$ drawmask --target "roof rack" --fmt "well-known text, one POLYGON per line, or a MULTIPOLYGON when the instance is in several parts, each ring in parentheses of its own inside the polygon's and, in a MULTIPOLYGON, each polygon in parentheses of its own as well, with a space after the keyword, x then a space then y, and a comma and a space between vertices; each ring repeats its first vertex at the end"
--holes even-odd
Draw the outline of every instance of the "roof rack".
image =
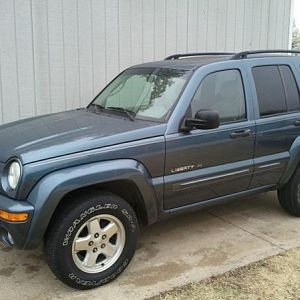
POLYGON ((231 59, 244 59, 248 57, 248 55, 261 54, 273 54, 278 53, 295 54, 300 55, 300 51, 294 50, 290 50, 279 49, 275 50, 260 50, 246 51, 235 54, 231 59))
POLYGON ((176 54, 166 57, 165 60, 174 60, 178 59, 182 57, 186 57, 201 56, 207 56, 228 55, 235 55, 235 53, 221 52, 204 52, 200 53, 192 53, 180 54, 176 54))

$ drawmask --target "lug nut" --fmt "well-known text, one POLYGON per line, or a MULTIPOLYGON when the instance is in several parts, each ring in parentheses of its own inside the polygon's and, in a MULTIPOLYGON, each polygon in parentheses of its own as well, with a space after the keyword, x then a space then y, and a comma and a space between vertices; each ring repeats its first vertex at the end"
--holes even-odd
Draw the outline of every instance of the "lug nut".
POLYGON ((104 235, 103 234, 102 239, 106 239, 106 237, 108 236, 104 235))
POLYGON ((98 251, 98 249, 97 248, 93 248, 93 251, 94 253, 98 251))
POLYGON ((96 238, 100 237, 99 236, 99 233, 97 233, 93 236, 96 238))
POLYGON ((93 241, 90 241, 88 245, 91 246, 93 245, 93 241))
POLYGON ((101 247, 102 249, 105 248, 106 245, 105 244, 101 244, 101 247))

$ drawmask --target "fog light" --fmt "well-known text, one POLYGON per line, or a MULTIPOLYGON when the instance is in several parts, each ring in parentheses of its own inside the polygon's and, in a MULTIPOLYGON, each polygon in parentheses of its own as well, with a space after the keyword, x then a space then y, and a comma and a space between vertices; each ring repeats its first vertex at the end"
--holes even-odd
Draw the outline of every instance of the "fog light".
POLYGON ((15 222, 23 222, 28 220, 29 215, 26 213, 11 213, 0 210, 0 218, 6 221, 15 222))
POLYGON ((8 233, 7 236, 7 238, 10 244, 13 245, 14 245, 14 240, 10 233, 8 233))

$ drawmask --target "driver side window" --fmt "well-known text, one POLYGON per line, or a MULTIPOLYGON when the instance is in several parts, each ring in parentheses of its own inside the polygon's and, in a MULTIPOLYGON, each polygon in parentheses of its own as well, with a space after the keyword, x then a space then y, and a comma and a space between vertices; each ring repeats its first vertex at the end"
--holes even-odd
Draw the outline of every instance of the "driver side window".
POLYGON ((246 119, 246 110, 244 90, 241 74, 238 70, 234 69, 232 70, 228 70, 215 72, 208 75, 203 79, 197 91, 194 96, 191 104, 192 116, 194 117, 197 111, 202 110, 214 110, 218 112, 220 116, 220 124, 238 122, 246 119))

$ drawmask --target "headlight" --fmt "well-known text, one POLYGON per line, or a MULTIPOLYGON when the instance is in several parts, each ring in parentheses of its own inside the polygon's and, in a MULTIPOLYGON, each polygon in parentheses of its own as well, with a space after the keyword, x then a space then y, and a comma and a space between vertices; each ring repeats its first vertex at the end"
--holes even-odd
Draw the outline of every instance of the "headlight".
POLYGON ((10 165, 8 171, 7 179, 9 187, 14 190, 18 186, 21 176, 21 166, 19 162, 17 161, 12 161, 10 165))

